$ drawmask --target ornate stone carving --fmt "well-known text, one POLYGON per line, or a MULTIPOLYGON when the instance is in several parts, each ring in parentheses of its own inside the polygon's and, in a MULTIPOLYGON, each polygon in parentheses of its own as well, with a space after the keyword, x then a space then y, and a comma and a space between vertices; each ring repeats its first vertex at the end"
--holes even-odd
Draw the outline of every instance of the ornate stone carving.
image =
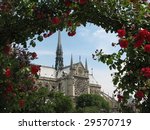
POLYGON ((78 96, 84 93, 88 93, 88 80, 87 79, 78 77, 78 79, 76 76, 75 81, 75 96, 78 96))

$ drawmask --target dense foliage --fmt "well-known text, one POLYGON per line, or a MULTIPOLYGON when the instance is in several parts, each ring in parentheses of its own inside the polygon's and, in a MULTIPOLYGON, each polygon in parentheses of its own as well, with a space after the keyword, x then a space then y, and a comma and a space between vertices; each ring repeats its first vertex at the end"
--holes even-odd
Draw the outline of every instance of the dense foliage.
POLYGON ((29 95, 27 100, 28 102, 24 110, 24 112, 37 113, 37 112, 40 113, 63 113, 74 112, 74 107, 73 102, 71 98, 67 96, 65 96, 61 93, 55 92, 49 92, 48 88, 46 87, 42 87, 40 88, 35 92, 30 93, 30 95, 29 95))
POLYGON ((149 5, 148 3, 144 3, 140 2, 142 3, 137 3, 136 7, 132 6, 134 7, 131 12, 126 11, 126 14, 129 18, 127 23, 124 23, 123 27, 117 30, 118 35, 119 39, 118 43, 113 43, 112 46, 114 47, 118 45, 120 46, 120 50, 116 53, 110 54, 104 54, 101 50, 96 52, 96 55, 99 61, 101 61, 109 66, 110 69, 115 69, 116 71, 113 75, 113 84, 118 87, 114 93, 117 95, 119 103, 120 102, 122 107, 124 107, 128 105, 128 101, 129 97, 133 96, 133 101, 131 102, 135 105, 136 109, 134 111, 146 112, 150 112, 149 106, 148 101, 149 103, 150 86, 149 81, 150 75, 149 77, 150 71, 149 72, 150 62, 150 25, 149 27, 150 18, 149 13, 150 15, 149 5), (132 13, 132 18, 131 16, 132 13))
POLYGON ((104 98, 99 95, 93 94, 84 94, 80 95, 78 98, 77 96, 76 103, 76 107, 78 112, 109 112, 109 104, 104 98))
POLYGON ((9 45, 7 45, 3 47, 0 47, 0 60, 1 58, 0 65, 0 108, 0 112, 18 112, 23 110, 27 102, 26 100, 29 94, 35 91, 36 91, 37 87, 34 83, 36 78, 38 76, 37 72, 40 70, 39 66, 32 65, 30 62, 32 60, 36 58, 36 54, 34 51, 33 53, 26 51, 26 50, 19 47, 16 47, 14 48, 9 45))

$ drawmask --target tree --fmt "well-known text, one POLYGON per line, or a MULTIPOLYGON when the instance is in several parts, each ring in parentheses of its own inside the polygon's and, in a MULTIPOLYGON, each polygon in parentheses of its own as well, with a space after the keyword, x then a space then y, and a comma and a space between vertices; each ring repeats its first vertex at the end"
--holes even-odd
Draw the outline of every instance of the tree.
POLYGON ((47 87, 42 87, 38 88, 35 92, 30 92, 26 98, 26 104, 22 110, 22 111, 19 112, 32 113, 63 113, 72 112, 74 111, 74 107, 73 102, 71 98, 67 96, 65 96, 61 93, 57 92, 50 92, 47 87))
POLYGON ((72 99, 68 96, 64 96, 64 94, 62 93, 52 92, 51 94, 50 92, 49 99, 51 103, 52 103, 54 107, 54 111, 58 113, 62 113, 73 112, 74 111, 74 107, 72 99))
POLYGON ((84 94, 80 95, 78 98, 77 96, 76 103, 76 107, 78 112, 99 112, 103 111, 104 112, 108 112, 109 110, 109 103, 103 98, 99 95, 93 94, 84 94))

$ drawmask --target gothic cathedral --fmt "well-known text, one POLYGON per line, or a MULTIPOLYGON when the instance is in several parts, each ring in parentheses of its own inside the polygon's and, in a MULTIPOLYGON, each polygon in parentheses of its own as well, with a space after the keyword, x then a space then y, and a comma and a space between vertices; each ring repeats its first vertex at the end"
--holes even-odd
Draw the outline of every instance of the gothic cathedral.
POLYGON ((69 96, 74 97, 78 96, 82 94, 100 94, 101 92, 101 87, 98 83, 93 76, 93 74, 89 74, 87 62, 87 60, 85 60, 85 64, 83 65, 84 64, 80 61, 77 63, 73 63, 73 59, 71 55, 70 64, 71 65, 65 66, 64 67, 63 60, 63 51, 61 41, 61 35, 59 30, 58 35, 58 42, 57 46, 56 53, 55 67, 43 66, 41 66, 40 74, 39 72, 40 77, 37 82, 37 85, 40 86, 46 86, 48 87, 50 91, 58 91, 64 93, 64 94, 69 96))

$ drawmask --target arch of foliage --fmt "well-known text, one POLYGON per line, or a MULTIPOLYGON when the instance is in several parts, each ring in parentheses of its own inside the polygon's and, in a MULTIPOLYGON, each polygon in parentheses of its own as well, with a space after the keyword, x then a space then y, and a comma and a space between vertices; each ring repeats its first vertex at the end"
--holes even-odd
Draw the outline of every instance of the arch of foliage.
MULTIPOLYGON (((150 75, 150 28, 149 24, 150 22, 150 5, 148 1, 144 0, 3 0, 0 3, 0 49, 9 52, 9 48, 12 43, 16 45, 21 44, 25 49, 27 46, 27 41, 30 41, 30 45, 34 47, 36 45, 35 40, 41 41, 54 33, 58 30, 66 29, 69 36, 74 36, 76 33, 76 28, 82 25, 86 26, 86 23, 89 22, 101 27, 105 29, 106 31, 117 32, 119 39, 118 43, 112 45, 115 46, 120 45, 120 49, 117 53, 109 54, 104 54, 101 50, 96 52, 95 56, 98 60, 103 62, 107 64, 111 69, 117 70, 113 77, 113 83, 117 86, 116 93, 118 94, 118 98, 122 105, 127 104, 127 99, 129 98, 130 94, 135 95, 135 105, 142 111, 150 111, 149 105, 150 89, 149 90, 150 85, 149 81, 150 75)), ((15 72, 13 68, 15 64, 13 64, 13 60, 6 61, 2 58, 6 55, 11 57, 11 54, 8 55, 1 52, 0 55, 1 68, 0 72, 0 94, 2 95, 6 88, 8 82, 14 83, 14 79, 12 82, 10 72, 14 74, 15 72), (6 66, 5 62, 9 62, 6 66)), ((30 73, 28 71, 29 75, 38 72, 39 68, 34 67, 34 72, 30 73)), ((23 106, 24 102, 20 101, 20 106, 23 106)), ((28 68, 32 69, 31 68, 30 64, 28 68)))

